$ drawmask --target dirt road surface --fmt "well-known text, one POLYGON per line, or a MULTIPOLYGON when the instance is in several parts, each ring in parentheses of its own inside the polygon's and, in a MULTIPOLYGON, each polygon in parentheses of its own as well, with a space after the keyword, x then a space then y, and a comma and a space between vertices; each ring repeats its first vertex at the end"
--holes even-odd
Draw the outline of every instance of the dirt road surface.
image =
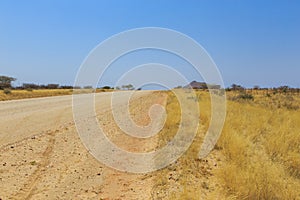
MULTIPOLYGON (((134 174, 125 174, 105 166, 90 155, 80 140, 73 120, 72 105, 72 96, 54 97, 0 102, 0 199, 149 199, 151 190, 152 180, 151 176, 147 176, 134 174)), ((118 131, 107 113, 110 109, 110 105, 111 93, 101 93, 96 95, 96 103, 97 117, 102 119, 101 123, 105 124, 108 131, 115 133, 118 131)), ((154 95, 149 95, 153 92, 138 92, 132 98, 132 102, 146 96, 148 97, 143 100, 143 105, 151 104, 166 98, 165 95, 159 97, 154 95)), ((127 142, 129 151, 138 147, 127 142)), ((123 98, 118 98, 117 103, 121 105, 126 103, 123 98)), ((142 124, 148 117, 139 117, 142 124)), ((81 106, 84 110, 85 102, 83 101, 81 106)), ((118 138, 112 135, 111 138, 118 138)), ((134 110, 138 111, 139 107, 134 110)), ((126 95, 126 91, 122 94, 126 95)))
MULTIPOLYGON (((1 146, 16 142, 32 136, 45 133, 45 132, 55 130, 73 123, 72 102, 72 96, 60 96, 56 97, 52 97, 18 100, 0 102, 0 146, 1 146)), ((96 95, 96 107, 99 112, 102 112, 110 109, 111 100, 112 93, 108 92, 109 93, 101 93, 96 95)), ((141 92, 133 96, 136 98, 145 95, 150 92, 141 92)), ((117 103, 124 104, 127 99, 119 98, 117 103)), ((80 106, 84 109, 87 102, 82 101, 80 106)), ((125 96, 127 92, 119 92, 125 96)), ((81 95, 83 100, 86 94, 81 95)))

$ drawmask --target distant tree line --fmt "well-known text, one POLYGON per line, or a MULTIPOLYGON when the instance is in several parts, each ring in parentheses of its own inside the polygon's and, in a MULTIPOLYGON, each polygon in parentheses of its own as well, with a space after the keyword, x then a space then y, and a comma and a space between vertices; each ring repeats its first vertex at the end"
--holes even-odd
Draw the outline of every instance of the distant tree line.
POLYGON ((82 87, 77 87, 65 85, 53 84, 48 84, 46 85, 42 84, 42 85, 31 83, 23 83, 22 86, 18 86, 11 89, 27 90, 30 89, 34 90, 43 89, 79 89, 82 87))
MULTIPOLYGON (((82 86, 84 87, 76 86, 65 85, 53 84, 41 84, 41 85, 33 83, 23 83, 21 86, 13 87, 12 83, 17 80, 16 78, 7 76, 0 76, 0 90, 9 89, 31 90, 44 89, 93 89, 93 87, 91 86, 82 86)), ((279 93, 300 93, 300 88, 292 88, 288 86, 282 86, 270 88, 261 88, 260 86, 256 85, 251 88, 246 88, 238 84, 232 84, 231 86, 226 88, 226 92, 227 91, 253 92, 261 90, 265 91, 268 93, 270 92, 274 94, 279 93)), ((188 88, 186 87, 197 89, 220 89, 220 85, 207 84, 204 82, 198 82, 194 81, 189 84, 190 85, 184 86, 179 86, 175 88, 188 88)), ((128 90, 135 90, 135 87, 131 84, 126 84, 128 85, 117 86, 116 88, 109 86, 104 86, 97 89, 105 89, 128 90)), ((140 90, 143 88, 139 88, 136 90, 140 90)))
POLYGON ((270 88, 261 88, 260 86, 256 85, 251 88, 247 88, 237 84, 232 84, 231 87, 226 88, 226 91, 233 91, 248 92, 252 93, 253 92, 261 90, 261 91, 265 91, 267 94, 270 93, 274 94, 279 93, 300 93, 300 88, 293 88, 285 85, 285 86, 274 87, 270 88))
POLYGON ((6 76, 0 76, 0 90, 9 89, 18 89, 22 90, 35 89, 80 89, 81 87, 65 85, 53 84, 41 84, 41 85, 33 83, 24 83, 20 86, 14 87, 12 84, 13 82, 17 80, 17 79, 12 77, 6 76))
MULTIPOLYGON (((54 84, 42 84, 28 83, 24 83, 20 86, 18 86, 14 87, 12 84, 13 82, 17 80, 17 79, 12 77, 6 76, 0 76, 0 90, 9 89, 28 90, 48 89, 93 89, 93 86, 81 86, 83 87, 77 86, 64 85, 54 84)), ((133 85, 131 84, 127 84, 129 85, 123 85, 119 87, 116 87, 117 90, 133 90, 135 89, 133 85)), ((99 89, 115 89, 114 87, 108 86, 104 86, 102 87, 97 88, 99 89)), ((137 89, 140 90, 141 88, 137 89)))
MULTIPOLYGON (((237 84, 233 84, 229 87, 225 88, 226 91, 230 91, 249 92, 253 92, 261 90, 267 92, 265 93, 272 92, 273 94, 280 93, 300 93, 300 88, 294 88, 287 86, 281 86, 277 87, 267 88, 266 87, 262 88, 258 85, 256 85, 251 88, 247 88, 241 85, 237 84)), ((210 84, 203 82, 192 81, 191 83, 186 86, 180 86, 175 87, 175 89, 186 88, 198 89, 202 90, 213 89, 220 89, 222 88, 218 85, 210 84)))

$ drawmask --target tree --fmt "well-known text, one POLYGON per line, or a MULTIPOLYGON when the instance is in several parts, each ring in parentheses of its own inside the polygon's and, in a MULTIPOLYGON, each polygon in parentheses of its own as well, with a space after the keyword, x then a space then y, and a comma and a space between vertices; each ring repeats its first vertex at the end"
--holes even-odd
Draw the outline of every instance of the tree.
POLYGON ((61 89, 73 89, 73 86, 65 85, 58 87, 61 89))
POLYGON ((17 80, 16 79, 16 78, 5 76, 0 76, 0 89, 11 88, 12 88, 12 82, 17 80))
POLYGON ((242 91, 246 89, 240 85, 234 84, 232 84, 231 87, 232 90, 235 90, 242 91))
POLYGON ((287 93, 290 88, 289 86, 281 86, 279 87, 278 88, 278 89, 280 92, 287 93))
POLYGON ((104 86, 100 89, 114 89, 109 86, 104 86))
POLYGON ((41 87, 39 85, 32 83, 23 83, 23 87, 22 85, 23 89, 38 89, 41 87))
POLYGON ((122 85, 122 89, 130 90, 134 90, 134 86, 131 84, 127 84, 129 85, 122 85))
POLYGON ((252 88, 255 90, 259 90, 260 88, 260 86, 256 85, 252 88))
POLYGON ((45 87, 47 87, 47 89, 58 89, 59 88, 59 84, 49 84, 45 87))

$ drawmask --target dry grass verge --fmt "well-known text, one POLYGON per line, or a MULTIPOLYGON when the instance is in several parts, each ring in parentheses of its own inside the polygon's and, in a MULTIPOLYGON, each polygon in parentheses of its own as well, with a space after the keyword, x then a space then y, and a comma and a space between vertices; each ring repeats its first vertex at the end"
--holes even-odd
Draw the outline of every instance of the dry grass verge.
MULTIPOLYGON (((176 162, 161 170, 155 173, 156 177, 156 181, 152 193, 152 199, 180 199, 184 200, 213 199, 220 198, 219 190, 219 186, 213 175, 213 171, 220 166, 218 166, 218 162, 220 162, 219 151, 215 150, 210 154, 208 158, 202 160, 198 159, 198 155, 204 136, 205 131, 207 128, 209 123, 210 103, 209 96, 204 93, 206 92, 199 92, 197 95, 197 99, 190 98, 191 101, 198 101, 201 105, 201 114, 199 117, 201 121, 197 134, 191 146, 176 162)), ((168 116, 164 128, 160 133, 160 142, 159 146, 160 148, 173 138, 179 128, 181 111, 179 103, 175 95, 171 91, 167 94, 169 95, 166 108, 168 116)))
MULTIPOLYGON (((49 89, 29 90, 12 90, 6 89, 2 91, 0 89, 0 101, 12 100, 21 99, 32 98, 45 97, 56 96, 67 95, 71 95, 73 94, 73 90, 71 89, 49 89)), ((94 90, 84 89, 80 89, 82 90, 74 90, 74 93, 87 93, 94 92, 94 90)), ((97 89, 96 91, 97 93, 102 92, 107 92, 112 91, 114 90, 101 89, 97 89)))
MULTIPOLYGON (((197 155, 205 132, 210 121, 210 100, 208 92, 201 91, 197 91, 198 98, 201 111, 201 126, 193 143, 187 152, 176 162, 164 169, 158 172, 157 181, 153 191, 153 199, 252 199, 300 199, 300 117, 299 113, 300 99, 298 94, 275 94, 267 95, 262 91, 254 95, 252 100, 231 98, 240 94, 237 92, 229 92, 227 104, 227 116, 224 128, 221 137, 212 153, 208 156, 206 160, 198 160, 197 155)), ((179 105, 174 95, 169 94, 167 105, 168 118, 160 137, 162 146, 174 136, 174 132, 178 129, 180 112, 178 112, 179 105)))
MULTIPOLYGON (((300 126, 299 128, 300 118, 299 112, 296 108, 300 105, 299 101, 291 102, 295 105, 294 109, 281 105, 287 105, 288 97, 284 94, 277 94, 271 97, 260 94, 254 95, 254 101, 228 101, 227 118, 223 132, 218 144, 221 147, 226 159, 222 168, 219 169, 216 175, 222 184, 225 191, 230 199, 300 199, 300 181, 299 177, 300 171, 300 126)), ((296 95, 293 99, 299 99, 296 95)))

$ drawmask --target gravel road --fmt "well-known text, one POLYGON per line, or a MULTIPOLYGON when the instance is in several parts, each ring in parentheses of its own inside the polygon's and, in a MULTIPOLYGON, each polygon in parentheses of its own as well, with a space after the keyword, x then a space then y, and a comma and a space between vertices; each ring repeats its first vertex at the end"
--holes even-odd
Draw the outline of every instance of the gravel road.
MULTIPOLYGON (((79 138, 73 118, 72 105, 72 96, 60 96, 54 97, 29 99, 0 102, 0 199, 149 199, 151 191, 152 177, 143 175, 122 173, 108 167, 102 164, 91 155, 84 146, 79 138)), ((104 124, 106 129, 116 138, 114 142, 124 144, 124 138, 114 136, 123 134, 113 122, 110 112, 112 93, 100 93, 95 96, 96 113, 93 114, 102 119, 101 123, 104 124)), ((157 94, 151 91, 141 91, 135 93, 131 100, 137 102, 133 114, 136 116, 146 116, 138 118, 142 124, 148 123, 148 110, 144 109, 145 113, 141 113, 142 107, 146 106, 150 107, 153 103, 157 102, 161 103, 167 98, 165 94, 157 94)), ((118 92, 115 101, 116 105, 123 105, 128 103, 128 92, 118 92)), ((84 110, 86 107, 85 99, 87 94, 81 94, 76 97, 81 100, 78 107, 84 110)), ((138 147, 136 141, 131 142, 127 140, 126 145, 130 151, 138 147)))
MULTIPOLYGON (((24 139, 35 135, 42 134, 48 131, 59 129, 60 127, 65 126, 73 122, 72 103, 72 96, 64 96, 40 98, 6 101, 0 102, 0 146, 11 144, 24 139)), ((96 109, 99 113, 110 109, 112 92, 108 92, 106 93, 97 93, 95 99, 96 109)), ((118 98, 115 100, 120 104, 127 103, 127 98, 122 98, 128 96, 129 92, 118 92, 118 98)), ((82 94, 76 97, 81 99, 79 107, 84 110, 86 105, 85 99, 86 100, 85 96, 89 94, 82 94)), ((136 98, 150 93, 143 91, 135 94, 133 98, 136 98)))

